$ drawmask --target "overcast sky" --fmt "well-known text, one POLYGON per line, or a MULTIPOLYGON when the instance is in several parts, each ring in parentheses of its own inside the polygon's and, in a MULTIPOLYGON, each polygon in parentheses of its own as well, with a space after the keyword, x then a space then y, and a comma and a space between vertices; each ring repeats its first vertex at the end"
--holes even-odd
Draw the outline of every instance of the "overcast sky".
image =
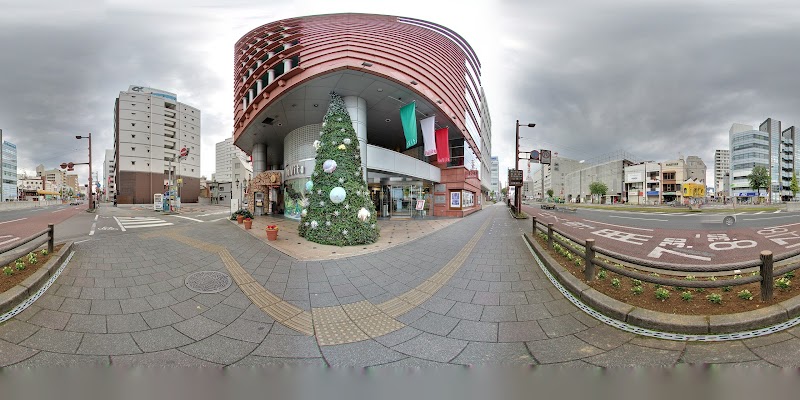
MULTIPOLYGON (((202 110, 202 174, 210 178, 214 170, 214 144, 232 135, 233 46, 236 40, 253 28, 272 21, 297 16, 344 12, 376 13, 421 18, 454 29, 472 45, 482 63, 483 83, 490 107, 494 154, 501 158, 501 181, 513 162, 514 120, 537 123, 535 128, 522 128, 523 150, 546 148, 573 159, 590 159, 622 149, 642 159, 661 161, 689 155, 700 155, 713 175, 713 149, 727 148, 727 132, 733 122, 756 125, 769 116, 783 121, 784 127, 800 124, 800 51, 800 6, 791 1, 535 1, 423 1, 278 0, 189 1, 0 0, 0 123, 5 139, 17 144, 19 170, 31 173, 40 162, 50 169, 64 161, 85 161, 87 143, 73 138, 92 132, 95 170, 101 170, 105 149, 112 149, 114 99, 130 85, 148 86, 177 93, 179 100, 202 110)), ((87 176, 86 168, 78 168, 82 180, 87 176)))

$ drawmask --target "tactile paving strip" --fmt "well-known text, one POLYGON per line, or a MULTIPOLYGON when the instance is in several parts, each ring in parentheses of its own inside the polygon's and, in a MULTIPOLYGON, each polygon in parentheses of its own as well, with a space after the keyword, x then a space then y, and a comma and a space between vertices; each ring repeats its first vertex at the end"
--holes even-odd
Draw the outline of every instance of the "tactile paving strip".
POLYGON ((523 239, 540 268, 552 283, 570 302, 583 311, 600 321, 621 330, 643 336, 652 337, 665 340, 682 341, 715 342, 737 340, 764 336, 785 330, 800 324, 800 316, 782 323, 768 327, 755 330, 741 332, 721 334, 708 334, 704 335, 671 333, 656 331, 635 326, 609 317, 600 313, 586 305, 574 296, 560 284, 545 266, 533 250, 528 242, 523 239))

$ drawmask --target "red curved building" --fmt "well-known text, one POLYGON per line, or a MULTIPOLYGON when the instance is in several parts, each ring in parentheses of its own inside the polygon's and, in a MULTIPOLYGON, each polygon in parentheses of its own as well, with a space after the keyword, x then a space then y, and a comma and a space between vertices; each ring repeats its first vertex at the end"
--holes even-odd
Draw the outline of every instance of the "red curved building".
POLYGON ((254 175, 267 170, 280 177, 266 195, 265 212, 283 212, 289 217, 299 217, 300 207, 284 194, 287 189, 302 192, 313 171, 315 152, 312 142, 319 138, 320 128, 332 90, 344 98, 361 144, 362 164, 379 216, 399 218, 423 215, 464 216, 480 209, 490 186, 491 123, 480 79, 480 62, 469 44, 458 34, 442 26, 418 19, 369 14, 334 14, 292 18, 266 24, 247 33, 235 44, 234 144, 252 156, 254 175), (435 129, 448 128, 447 141, 436 138, 450 150, 450 160, 440 162, 438 155, 426 156, 422 129, 415 145, 408 148, 398 110, 415 101, 417 121, 435 116, 435 129))

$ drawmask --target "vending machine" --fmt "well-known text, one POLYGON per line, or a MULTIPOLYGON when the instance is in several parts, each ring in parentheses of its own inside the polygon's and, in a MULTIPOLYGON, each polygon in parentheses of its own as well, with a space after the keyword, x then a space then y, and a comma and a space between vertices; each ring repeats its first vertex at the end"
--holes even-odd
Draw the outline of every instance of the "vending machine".
POLYGON ((256 216, 260 216, 264 215, 264 193, 262 192, 254 192, 254 198, 255 202, 254 207, 254 211, 256 216))

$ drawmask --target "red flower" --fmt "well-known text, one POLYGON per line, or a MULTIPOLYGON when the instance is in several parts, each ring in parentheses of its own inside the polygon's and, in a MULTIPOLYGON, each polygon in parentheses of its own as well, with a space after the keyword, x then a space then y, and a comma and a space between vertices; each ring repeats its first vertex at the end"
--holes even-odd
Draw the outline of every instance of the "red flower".
POLYGON ((272 230, 273 230, 277 229, 277 225, 269 225, 268 224, 267 229, 272 230))

